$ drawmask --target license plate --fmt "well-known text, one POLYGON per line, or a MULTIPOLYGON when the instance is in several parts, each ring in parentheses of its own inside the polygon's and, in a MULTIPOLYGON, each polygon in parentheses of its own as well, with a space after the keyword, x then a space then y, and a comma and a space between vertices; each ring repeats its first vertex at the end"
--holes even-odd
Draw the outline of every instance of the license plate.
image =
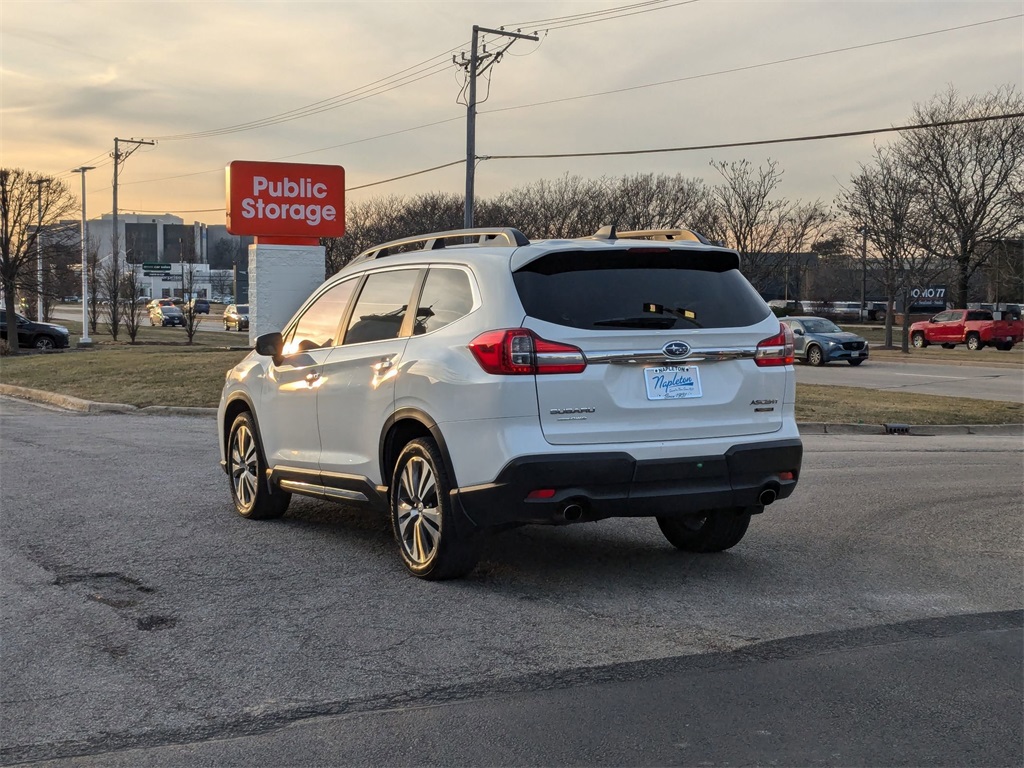
POLYGON ((694 366, 665 366, 667 367, 645 368, 644 372, 647 396, 648 400, 659 400, 693 398, 700 398, 702 394, 698 368, 694 366))

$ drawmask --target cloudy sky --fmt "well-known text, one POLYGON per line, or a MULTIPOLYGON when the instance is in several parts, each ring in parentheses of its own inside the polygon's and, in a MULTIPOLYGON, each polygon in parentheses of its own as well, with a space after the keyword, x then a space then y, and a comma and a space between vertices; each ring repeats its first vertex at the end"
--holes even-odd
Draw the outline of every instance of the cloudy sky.
MULTIPOLYGON (((90 218, 110 211, 113 137, 156 140, 131 156, 122 168, 119 210, 153 213, 173 212, 187 220, 224 223, 224 165, 233 160, 276 160, 343 165, 353 202, 380 195, 464 191, 464 166, 458 165, 381 185, 376 182, 465 159, 464 70, 452 64, 452 55, 468 50, 473 26, 538 32, 541 42, 518 40, 480 82, 477 155, 554 154, 684 147, 861 130, 906 124, 915 105, 952 86, 964 94, 980 94, 1024 80, 1024 3, 981 0, 958 2, 705 0, 528 2, 341 1, 293 2, 212 0, 195 2, 3 0, 0 15, 0 164, 65 179, 77 193, 81 179, 68 171, 83 164, 98 167, 86 177, 90 218)), ((785 173, 782 194, 790 198, 830 200, 884 135, 782 145, 595 158, 481 161, 477 170, 477 196, 487 197, 526 183, 570 174, 591 177, 644 173, 680 173, 716 181, 710 160, 778 160, 785 173)), ((489 52, 501 49, 501 40, 485 35, 489 52)))

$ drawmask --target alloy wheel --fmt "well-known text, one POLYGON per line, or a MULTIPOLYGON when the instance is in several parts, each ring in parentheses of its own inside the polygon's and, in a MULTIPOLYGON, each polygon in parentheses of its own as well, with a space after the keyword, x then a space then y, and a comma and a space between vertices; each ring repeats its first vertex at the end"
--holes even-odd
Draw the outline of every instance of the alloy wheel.
POLYGON ((237 428, 233 436, 230 453, 231 469, 231 476, 235 494, 239 502, 243 507, 248 508, 252 506, 256 497, 258 477, 258 465, 256 444, 253 436, 248 427, 243 424, 237 428))
POLYGON ((408 557, 414 562, 420 565, 428 563, 434 555, 440 542, 441 528, 441 513, 438 503, 437 485, 432 467, 424 458, 413 456, 402 470, 398 491, 398 522, 400 543, 408 557))

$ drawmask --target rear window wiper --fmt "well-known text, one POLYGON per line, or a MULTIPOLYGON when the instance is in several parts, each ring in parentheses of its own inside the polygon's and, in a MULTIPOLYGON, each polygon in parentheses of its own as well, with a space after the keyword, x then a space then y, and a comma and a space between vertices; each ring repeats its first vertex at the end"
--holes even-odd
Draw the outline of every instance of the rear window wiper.
POLYGON ((674 327, 676 322, 675 318, 667 316, 649 316, 613 318, 595 321, 591 325, 602 327, 643 328, 652 329, 668 329, 674 327))

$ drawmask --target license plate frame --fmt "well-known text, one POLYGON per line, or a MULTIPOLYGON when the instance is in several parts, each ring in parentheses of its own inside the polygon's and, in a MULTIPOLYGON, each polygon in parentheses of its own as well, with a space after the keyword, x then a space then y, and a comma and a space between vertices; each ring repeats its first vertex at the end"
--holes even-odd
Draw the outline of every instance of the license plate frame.
POLYGON ((664 366, 644 368, 644 380, 647 399, 651 401, 689 399, 700 399, 703 395, 698 366, 664 366))

